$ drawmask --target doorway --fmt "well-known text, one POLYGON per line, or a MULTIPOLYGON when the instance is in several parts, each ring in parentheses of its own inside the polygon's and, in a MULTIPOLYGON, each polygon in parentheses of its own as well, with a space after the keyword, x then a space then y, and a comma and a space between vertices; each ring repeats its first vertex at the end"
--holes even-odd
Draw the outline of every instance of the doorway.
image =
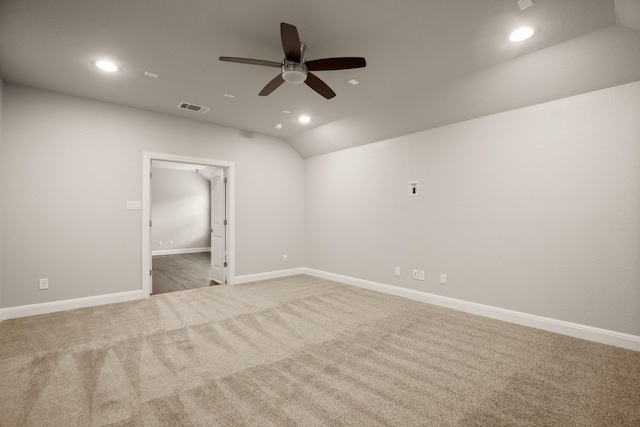
MULTIPOLYGON (((209 286, 214 278, 216 284, 224 284, 224 271, 212 276, 212 217, 224 215, 225 209, 225 198, 219 196, 213 205, 213 188, 218 188, 218 177, 224 174, 224 169, 216 167, 198 164, 152 160, 151 165, 151 203, 152 295, 209 286)), ((223 237, 215 240, 215 253, 225 253, 226 242, 223 237)), ((224 230, 220 230, 218 234, 224 237, 224 230)))
MULTIPOLYGON (((142 285, 143 295, 147 296, 154 293, 154 277, 169 284, 173 279, 166 277, 167 270, 174 269, 182 270, 172 285, 178 289, 189 287, 188 282, 208 274, 207 279, 222 284, 235 284, 235 251, 234 202, 235 198, 234 181, 234 163, 220 160, 197 158, 161 153, 143 152, 142 248, 142 285), (207 222, 209 235, 207 240, 210 249, 203 245, 204 240, 199 240, 195 248, 186 249, 176 246, 172 247, 175 242, 168 233, 159 239, 154 225, 152 168, 159 166, 169 169, 186 171, 200 175, 197 179, 208 179, 210 200, 207 222), (154 262, 154 254, 163 257, 156 256, 159 262, 154 262), (206 249, 210 250, 205 256, 206 249)), ((201 215, 198 221, 194 218, 189 224, 204 220, 201 215)), ((167 291, 158 287, 158 293, 167 291)), ((202 238, 191 236, 191 240, 202 238)), ((188 210, 200 209, 187 207, 188 210)))

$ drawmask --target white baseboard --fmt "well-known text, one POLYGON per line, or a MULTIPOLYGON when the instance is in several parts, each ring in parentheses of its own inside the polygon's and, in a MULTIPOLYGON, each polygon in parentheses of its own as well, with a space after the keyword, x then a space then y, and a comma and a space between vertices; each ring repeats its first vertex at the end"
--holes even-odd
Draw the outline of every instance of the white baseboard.
POLYGON ((157 250, 152 251, 152 256, 161 255, 165 255, 184 254, 191 253, 210 252, 212 248, 208 247, 202 247, 200 248, 193 248, 179 249, 157 250))
POLYGON ((632 335, 569 322, 495 307, 422 292, 336 274, 312 269, 304 268, 305 274, 359 287, 407 298, 482 316, 540 329, 582 339, 632 350, 640 351, 640 336, 632 335))
MULTIPOLYGON (((0 309, 0 321, 10 319, 74 309, 133 300, 144 298, 141 290, 73 299, 5 308, 0 309)), ((236 276, 234 284, 246 283, 250 282, 291 276, 300 274, 304 274, 304 268, 298 268, 240 276, 236 276)))
POLYGON ((15 318, 44 314, 61 311, 95 306, 114 303, 134 300, 143 298, 142 290, 137 290, 112 294, 86 297, 74 299, 27 305, 0 309, 0 321, 15 318))
MULTIPOLYGON (((632 335, 574 323, 500 308, 428 293, 336 274, 313 269, 300 267, 291 269, 239 276, 235 277, 235 284, 245 283, 304 274, 406 298, 499 320, 536 328, 569 336, 637 351, 640 351, 640 337, 632 335)), ((107 304, 134 300, 143 298, 142 290, 137 290, 112 294, 4 308, 0 309, 0 321, 15 318, 107 304)))
POLYGON ((264 280, 279 278, 302 274, 305 274, 305 269, 302 267, 285 270, 283 270, 261 273, 240 276, 236 276, 234 284, 239 284, 257 281, 264 280))

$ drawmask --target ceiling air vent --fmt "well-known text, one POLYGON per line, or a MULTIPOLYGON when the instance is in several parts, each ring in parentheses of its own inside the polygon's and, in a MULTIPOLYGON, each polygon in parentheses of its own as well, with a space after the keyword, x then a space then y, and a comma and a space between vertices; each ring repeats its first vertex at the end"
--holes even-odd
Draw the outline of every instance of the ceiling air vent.
POLYGON ((188 110, 196 112, 203 114, 209 111, 211 109, 210 108, 193 104, 192 104, 185 102, 181 102, 178 106, 178 108, 186 110, 188 110))

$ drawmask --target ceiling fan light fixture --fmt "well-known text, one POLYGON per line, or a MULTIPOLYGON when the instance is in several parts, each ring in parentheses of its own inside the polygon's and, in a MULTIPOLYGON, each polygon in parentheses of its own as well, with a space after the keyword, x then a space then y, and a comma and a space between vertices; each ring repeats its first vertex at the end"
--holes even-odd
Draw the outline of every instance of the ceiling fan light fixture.
POLYGON ((295 84, 299 84, 304 82, 307 78, 307 69, 305 65, 290 61, 286 61, 282 66, 282 78, 287 82, 295 84))

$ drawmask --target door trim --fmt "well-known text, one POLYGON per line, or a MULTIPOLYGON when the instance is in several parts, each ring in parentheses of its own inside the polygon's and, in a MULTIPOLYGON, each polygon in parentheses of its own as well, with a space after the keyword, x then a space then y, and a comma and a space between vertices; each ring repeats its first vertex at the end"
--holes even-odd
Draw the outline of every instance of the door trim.
POLYGON ((235 163, 227 161, 192 157, 173 154, 143 151, 142 181, 142 214, 141 218, 142 232, 142 296, 147 297, 151 295, 151 282, 149 273, 152 267, 151 234, 150 226, 151 216, 150 204, 151 200, 151 160, 160 160, 203 165, 225 168, 228 181, 227 186, 226 202, 227 218, 228 222, 227 229, 227 284, 231 285, 235 284, 235 163))

